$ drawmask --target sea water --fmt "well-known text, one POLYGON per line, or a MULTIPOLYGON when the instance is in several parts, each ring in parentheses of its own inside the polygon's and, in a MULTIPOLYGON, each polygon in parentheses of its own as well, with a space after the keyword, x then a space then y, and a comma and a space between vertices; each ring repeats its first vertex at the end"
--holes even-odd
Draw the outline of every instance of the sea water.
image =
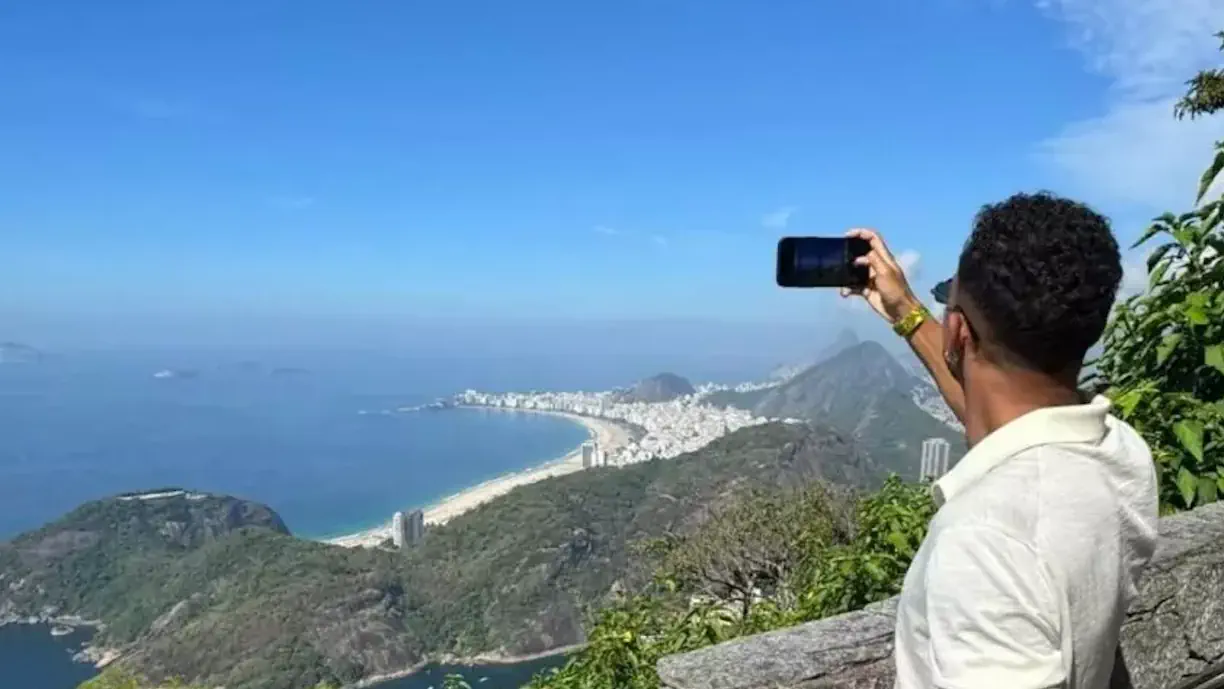
POLYGON ((75 631, 67 636, 53 637, 50 633, 50 627, 43 625, 11 625, 0 628, 0 687, 7 689, 72 689, 95 673, 91 665, 73 662, 72 655, 80 650, 90 636, 87 630, 75 631))
MULTIPOLYGON (((91 665, 72 661, 72 655, 79 651, 90 636, 88 630, 79 630, 65 636, 53 637, 47 625, 11 625, 0 628, 0 687, 7 689, 73 689, 96 673, 91 665)), ((473 689, 516 689, 527 683, 537 673, 562 664, 566 657, 558 655, 516 664, 475 666, 429 666, 410 676, 374 685, 378 689, 441 689, 444 677, 452 673, 461 674, 473 689)))
MULTIPOLYGON (((212 359, 178 371, 177 377, 155 378, 153 374, 179 361, 125 356, 55 360, 35 365, 0 366, 0 540, 58 518, 82 502, 118 493, 173 486, 236 495, 271 505, 295 534, 306 537, 333 536, 380 524, 395 511, 425 505, 493 477, 565 455, 587 437, 587 430, 563 418, 476 410, 394 412, 465 388, 522 389, 531 382, 492 368, 439 372, 436 367, 400 362, 308 362, 304 370, 276 370, 278 363, 212 359)), ((53 639, 43 627, 10 626, 0 630, 0 686, 27 689, 69 689, 92 674, 90 667, 69 660, 83 639, 78 635, 53 639)), ((553 659, 521 665, 464 669, 474 687, 502 689, 519 685, 553 659)), ((390 683, 388 689, 424 689, 441 683, 441 667, 390 683)))
POLYGON ((123 360, 53 362, 34 366, 0 366, 0 540, 60 517, 84 501, 119 493, 172 486, 229 494, 269 504, 297 536, 333 536, 386 522, 395 511, 422 506, 493 477, 565 455, 588 437, 585 428, 558 417, 475 410, 396 413, 397 408, 419 404, 468 386, 480 387, 479 379, 449 386, 426 367, 416 372, 412 366, 357 373, 324 369, 278 374, 271 365, 240 364, 201 367, 194 378, 153 378, 157 365, 123 360))

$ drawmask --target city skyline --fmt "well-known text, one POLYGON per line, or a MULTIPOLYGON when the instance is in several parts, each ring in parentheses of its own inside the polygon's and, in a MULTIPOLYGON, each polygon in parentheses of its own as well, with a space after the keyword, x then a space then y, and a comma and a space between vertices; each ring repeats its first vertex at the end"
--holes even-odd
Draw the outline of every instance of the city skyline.
MULTIPOLYGON (((975 209, 1018 190, 1050 189, 1088 201, 1109 215, 1126 246, 1157 213, 1184 211, 1224 120, 1175 121, 1170 105, 1196 70, 1219 63, 1214 28, 1224 24, 1224 4, 1190 0, 1167 7, 1136 0, 820 4, 803 2, 630 3, 599 7, 551 1, 480 5, 331 4, 167 3, 114 6, 72 0, 14 5, 0 26, 0 58, 8 74, 0 106, 0 247, 11 266, 0 279, 2 339, 41 342, 47 332, 69 341, 101 329, 128 343, 180 332, 188 343, 222 334, 281 342, 297 332, 306 341, 339 330, 328 319, 381 323, 520 320, 540 319, 720 319, 735 322, 848 321, 862 311, 828 292, 784 291, 773 286, 771 261, 776 239, 785 234, 839 234, 853 225, 877 226, 889 240, 922 292, 951 271, 975 209)), ((1127 290, 1142 285, 1142 253, 1127 253, 1127 290)))

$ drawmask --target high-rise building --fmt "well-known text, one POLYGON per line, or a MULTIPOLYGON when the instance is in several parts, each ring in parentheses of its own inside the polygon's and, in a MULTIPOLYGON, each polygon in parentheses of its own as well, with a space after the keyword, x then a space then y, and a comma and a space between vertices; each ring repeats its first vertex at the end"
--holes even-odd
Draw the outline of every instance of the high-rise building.
POLYGON ((935 480, 947 473, 949 466, 950 443, 943 438, 935 437, 923 441, 920 471, 920 480, 935 480))
POLYGON ((403 512, 398 511, 394 513, 392 523, 392 540, 395 547, 401 549, 408 543, 407 521, 403 512))
POLYGON ((588 440, 581 445, 582 459, 582 466, 584 469, 588 469, 596 465, 596 447, 594 443, 588 440))
POLYGON ((406 537, 406 542, 410 545, 414 545, 418 544, 423 540, 425 531, 424 514, 423 510, 417 509, 410 513, 407 518, 406 537))

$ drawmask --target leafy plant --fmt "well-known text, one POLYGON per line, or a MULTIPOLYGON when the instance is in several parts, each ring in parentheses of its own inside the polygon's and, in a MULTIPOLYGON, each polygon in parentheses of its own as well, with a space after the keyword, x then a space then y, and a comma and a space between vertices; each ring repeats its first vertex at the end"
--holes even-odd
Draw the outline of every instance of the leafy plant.
POLYGON ((533 689, 657 689, 659 682, 655 667, 662 656, 693 650, 737 637, 783 627, 851 610, 895 594, 935 510, 925 485, 904 484, 895 474, 876 492, 859 500, 853 525, 840 525, 836 505, 813 505, 813 495, 830 495, 813 490, 768 496, 754 493, 745 498, 744 507, 767 505, 770 518, 737 522, 742 510, 732 506, 684 541, 652 546, 664 552, 653 590, 622 598, 599 613, 586 647, 560 668, 540 673, 529 686, 533 689), (733 571, 745 581, 761 583, 761 574, 771 586, 746 598, 743 585, 711 587, 710 571, 719 579, 733 571), (721 557, 700 541, 712 537, 712 543, 738 545, 742 556, 721 557), (793 552, 743 547, 747 542, 757 539, 791 548, 793 552), (808 515, 809 523, 781 515, 808 515), (743 530, 739 537, 731 533, 738 523, 743 530))
MULTIPOLYGON (((112 666, 97 676, 80 684, 78 689, 204 689, 195 685, 188 685, 177 679, 171 679, 161 683, 153 683, 131 672, 112 666)), ((313 689, 339 689, 336 685, 325 682, 320 682, 313 689)), ((462 689, 471 689, 465 685, 462 689)))
MULTIPOLYGON (((1167 213, 1155 219, 1132 248, 1160 240, 1147 257, 1148 287, 1144 293, 1130 297, 1117 307, 1103 337, 1104 351, 1096 363, 1098 376, 1120 415, 1142 434, 1152 450, 1160 481, 1160 501, 1163 514, 1216 501, 1224 490, 1224 235, 1221 231, 1224 196, 1209 200, 1214 184, 1224 167, 1224 142, 1217 142, 1214 158, 1200 180, 1194 210, 1178 215, 1167 213)), ((1224 70, 1206 70, 1190 81, 1190 91, 1177 107, 1177 117, 1207 115, 1224 108, 1224 70)))
POLYGON ((471 685, 466 681, 462 674, 454 673, 449 673, 443 677, 442 689, 471 689, 471 685))

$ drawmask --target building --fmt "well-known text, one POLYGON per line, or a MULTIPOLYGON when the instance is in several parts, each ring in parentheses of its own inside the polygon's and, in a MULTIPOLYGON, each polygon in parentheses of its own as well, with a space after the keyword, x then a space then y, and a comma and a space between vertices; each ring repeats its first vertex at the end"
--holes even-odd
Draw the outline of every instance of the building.
POLYGON ((935 437, 923 441, 920 471, 920 480, 935 480, 947 473, 949 466, 950 443, 942 438, 935 437))
POLYGON ((583 469, 588 469, 596 465, 597 448, 594 442, 588 441, 581 444, 582 462, 583 469))
POLYGON ((391 535, 394 547, 402 549, 408 542, 408 525, 407 520, 402 512, 398 511, 394 513, 392 521, 392 533, 391 535))
POLYGON ((410 545, 414 545, 418 544, 423 540, 425 531, 424 514, 423 510, 417 509, 410 513, 407 518, 406 535, 407 537, 406 542, 410 545))

